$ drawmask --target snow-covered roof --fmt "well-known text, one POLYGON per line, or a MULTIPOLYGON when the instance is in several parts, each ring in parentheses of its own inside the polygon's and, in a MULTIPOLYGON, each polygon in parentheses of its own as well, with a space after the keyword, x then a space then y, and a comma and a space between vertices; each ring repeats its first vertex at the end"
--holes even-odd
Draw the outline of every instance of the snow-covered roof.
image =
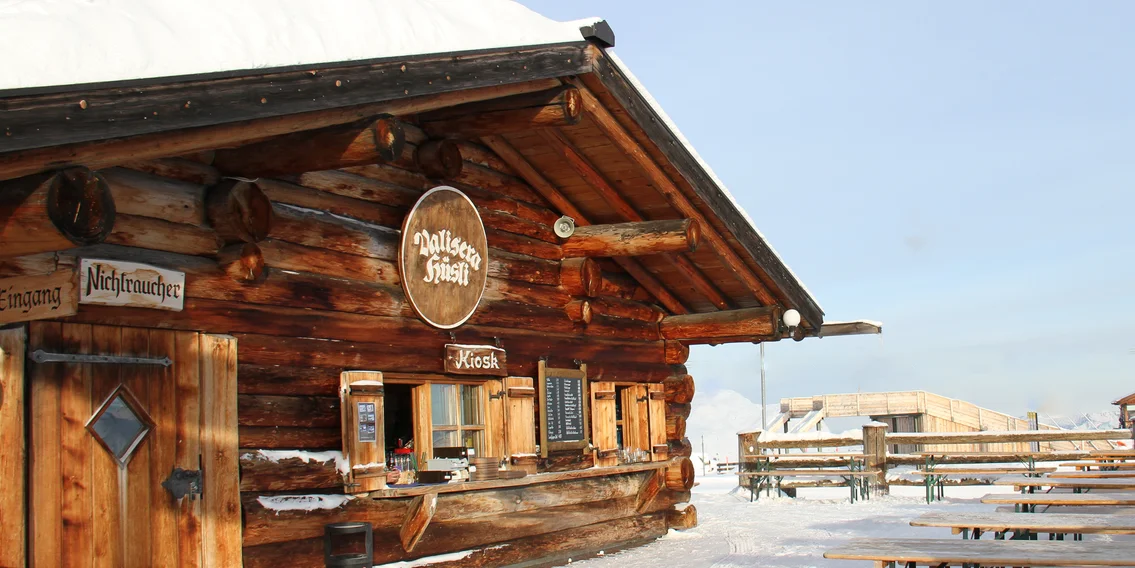
POLYGON ((509 0, 190 0, 0 0, 0 90, 146 79, 244 70, 583 41, 579 27, 597 22, 597 18, 568 22, 553 21, 509 0))

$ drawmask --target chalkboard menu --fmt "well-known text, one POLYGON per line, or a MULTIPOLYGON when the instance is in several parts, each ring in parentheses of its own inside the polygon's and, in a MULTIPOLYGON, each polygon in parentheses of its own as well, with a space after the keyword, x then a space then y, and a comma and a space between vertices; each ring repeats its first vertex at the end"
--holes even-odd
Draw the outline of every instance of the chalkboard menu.
POLYGON ((589 445, 589 427, 586 409, 588 400, 587 393, 586 364, 579 369, 566 369, 548 368, 542 360, 539 364, 540 417, 541 429, 541 455, 547 457, 549 451, 584 449, 589 445))

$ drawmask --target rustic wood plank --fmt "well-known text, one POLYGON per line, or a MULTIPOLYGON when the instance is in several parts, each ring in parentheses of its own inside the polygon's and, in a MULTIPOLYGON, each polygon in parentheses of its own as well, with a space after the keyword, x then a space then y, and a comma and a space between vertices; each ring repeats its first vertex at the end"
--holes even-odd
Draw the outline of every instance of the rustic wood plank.
MULTIPOLYGON (((170 565, 180 558, 179 543, 179 511, 168 491, 161 484, 170 474, 177 463, 177 366, 170 366, 159 371, 150 384, 149 401, 150 414, 156 425, 155 431, 150 435, 151 449, 149 479, 151 498, 150 530, 151 536, 151 565, 170 565)), ((169 356, 177 364, 176 331, 152 330, 150 334, 150 357, 169 356)))
POLYGON ((609 381, 591 382, 590 388, 591 408, 592 442, 596 448, 594 461, 597 467, 606 467, 615 466, 618 462, 617 452, 618 448, 615 399, 617 395, 614 383, 609 381))
MULTIPOLYGON (((60 433, 62 488, 62 540, 64 545, 62 566, 87 566, 92 553, 95 531, 101 528, 94 525, 91 498, 92 470, 92 453, 101 450, 84 427, 93 412, 91 396, 92 372, 91 365, 68 364, 64 366, 61 389, 60 416, 60 433)), ((61 351, 67 353, 92 353, 92 331, 89 325, 68 324, 63 326, 62 333, 61 351)))
MULTIPOLYGON (((202 466, 201 442, 200 438, 202 421, 200 380, 201 376, 200 361, 201 360, 199 334, 191 332, 180 332, 175 334, 175 350, 174 360, 177 404, 176 413, 176 443, 175 466, 185 470, 200 470, 202 466)), ((202 543, 202 499, 183 498, 177 504, 178 511, 179 567, 190 568, 201 565, 203 552, 202 543)))
POLYGON ((201 434, 203 478, 207 490, 202 497, 202 540, 203 556, 202 565, 208 568, 221 568, 241 565, 241 532, 240 489, 237 436, 237 342, 233 337, 202 334, 200 338, 200 386, 202 395, 201 434))
POLYGON ((0 330, 0 486, 5 488, 0 494, 0 549, 0 566, 26 566, 26 493, 25 473, 27 455, 25 441, 25 352, 27 345, 27 331, 24 326, 0 330))
POLYGON ((345 371, 341 374, 340 395, 340 405, 343 409, 341 423, 343 444, 342 451, 350 466, 346 485, 348 493, 368 492, 386 487, 385 474, 386 454, 385 449, 383 375, 380 371, 345 371), (375 407, 373 441, 361 441, 359 435, 358 426, 360 420, 358 403, 370 403, 375 407))
POLYGON ((438 496, 435 492, 414 497, 411 501, 399 532, 402 548, 407 552, 412 552, 414 548, 426 531, 437 510, 438 496))
POLYGON ((503 379, 489 379, 483 385, 485 408, 485 429, 486 427, 484 457, 495 457, 502 460, 506 455, 507 442, 506 437, 506 396, 503 379))
MULTIPOLYGON (((667 406, 663 384, 659 384, 643 385, 648 397, 648 449, 651 453, 653 461, 663 461, 668 459, 667 430, 667 406)), ((683 435, 677 436, 678 440, 684 437, 684 431, 683 435)))
MULTIPOLYGON (((151 477, 151 457, 155 442, 154 431, 134 452, 126 468, 125 484, 121 483, 117 465, 107 452, 100 452, 108 458, 101 466, 106 479, 102 481, 103 493, 96 501, 109 508, 107 522, 114 522, 106 526, 121 531, 122 535, 112 539, 107 560, 113 557, 118 559, 117 565, 144 566, 152 562, 152 538, 149 518, 154 498, 161 495, 153 492, 151 477), (123 493, 129 506, 128 510, 121 510, 123 493)), ((160 373, 138 366, 100 366, 95 367, 97 400, 103 400, 120 384, 124 385, 144 407, 145 411, 154 419, 151 398, 151 385, 160 373)), ((150 353, 150 333, 147 329, 95 326, 96 349, 100 352, 140 357, 147 357, 150 353)))
MULTIPOLYGON (((62 562, 62 515, 60 419, 61 387, 65 371, 60 364, 31 366, 29 382, 31 400, 29 470, 37 473, 29 478, 30 545, 29 558, 34 566, 59 566, 62 562)), ((61 343, 62 327, 58 322, 30 323, 29 349, 57 350, 61 343)))
POLYGON ((971 563, 990 566, 1130 566, 1131 558, 1135 557, 1135 542, 1111 542, 1104 548, 1093 543, 1065 541, 922 539, 857 538, 823 554, 826 559, 896 561, 902 563, 924 563, 932 565, 971 563))
POLYGON ((503 381, 503 388, 505 395, 505 423, 506 427, 505 440, 506 453, 503 457, 509 457, 534 455, 536 448, 535 425, 535 399, 534 382, 532 377, 506 377, 503 381))
POLYGON ((239 449, 240 492, 263 492, 332 489, 343 487, 343 475, 339 470, 339 465, 343 458, 340 451, 331 451, 320 453, 297 454, 286 451, 239 449))

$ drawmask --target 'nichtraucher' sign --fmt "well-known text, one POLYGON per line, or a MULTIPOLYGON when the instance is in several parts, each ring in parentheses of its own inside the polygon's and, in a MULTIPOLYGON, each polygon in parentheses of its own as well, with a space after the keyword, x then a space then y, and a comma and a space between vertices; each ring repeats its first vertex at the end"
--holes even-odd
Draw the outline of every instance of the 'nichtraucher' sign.
POLYGON ((114 306, 124 306, 179 311, 184 308, 185 273, 141 264, 114 260, 87 259, 83 258, 80 265, 79 304, 96 304, 114 306))
POLYGON ((439 186, 426 192, 411 209, 403 225, 399 258, 402 284, 408 300, 418 315, 430 325, 443 329, 451 329, 464 324, 477 308, 487 282, 488 245, 483 223, 474 205, 465 194, 450 186, 439 186))

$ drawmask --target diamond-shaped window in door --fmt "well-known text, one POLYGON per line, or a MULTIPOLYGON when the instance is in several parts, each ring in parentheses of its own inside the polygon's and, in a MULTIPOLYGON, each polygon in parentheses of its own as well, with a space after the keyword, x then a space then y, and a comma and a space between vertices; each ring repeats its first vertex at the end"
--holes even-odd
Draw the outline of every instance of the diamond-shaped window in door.
POLYGON ((87 428, 99 443, 110 452, 120 464, 125 465, 135 450, 153 428, 154 424, 137 400, 124 385, 120 385, 107 399, 87 424, 87 428))

